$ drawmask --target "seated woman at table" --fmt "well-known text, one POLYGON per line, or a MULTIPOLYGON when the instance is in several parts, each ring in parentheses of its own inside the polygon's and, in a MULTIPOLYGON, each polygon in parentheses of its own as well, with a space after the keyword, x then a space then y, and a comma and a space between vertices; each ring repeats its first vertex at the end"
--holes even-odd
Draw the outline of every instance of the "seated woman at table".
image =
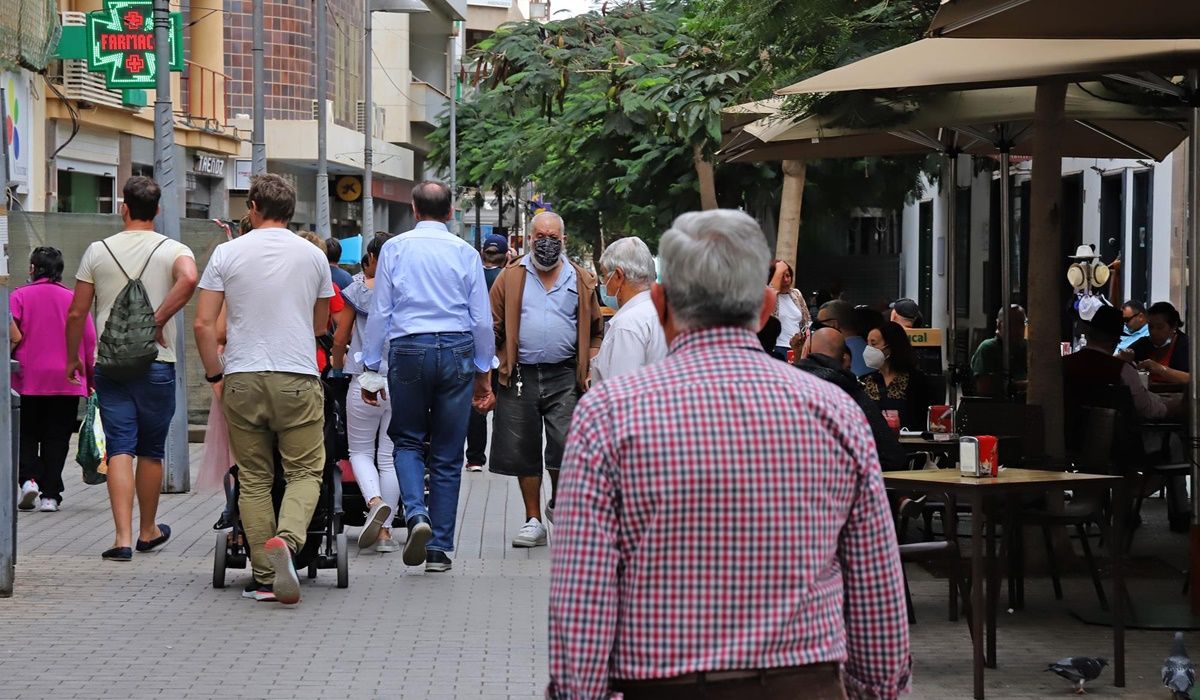
POLYGON ((1189 337, 1181 330, 1183 325, 1179 312, 1168 302, 1156 302, 1147 311, 1149 335, 1135 342, 1122 354, 1123 358, 1133 360, 1138 369, 1149 372, 1151 383, 1186 385, 1190 377, 1189 350, 1189 337))
POLYGON ((927 377, 918 369, 917 358, 905 329, 895 322, 886 322, 868 332, 867 346, 864 350, 864 362, 875 371, 863 378, 862 382, 867 396, 879 404, 881 411, 898 410, 901 426, 909 430, 922 430, 926 429, 927 409, 930 404, 927 377))

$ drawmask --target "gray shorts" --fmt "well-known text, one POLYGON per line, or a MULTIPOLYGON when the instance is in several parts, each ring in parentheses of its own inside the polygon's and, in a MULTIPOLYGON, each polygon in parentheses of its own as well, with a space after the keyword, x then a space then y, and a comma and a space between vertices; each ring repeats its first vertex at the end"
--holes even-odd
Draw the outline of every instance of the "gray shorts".
POLYGON ((555 365, 520 365, 515 368, 508 387, 498 386, 489 465, 492 473, 519 477, 541 476, 543 469, 557 470, 561 465, 571 418, 579 397, 576 375, 576 362, 573 360, 555 365), (521 383, 520 396, 517 389, 518 376, 521 383), (544 462, 543 457, 543 428, 545 436, 544 462))

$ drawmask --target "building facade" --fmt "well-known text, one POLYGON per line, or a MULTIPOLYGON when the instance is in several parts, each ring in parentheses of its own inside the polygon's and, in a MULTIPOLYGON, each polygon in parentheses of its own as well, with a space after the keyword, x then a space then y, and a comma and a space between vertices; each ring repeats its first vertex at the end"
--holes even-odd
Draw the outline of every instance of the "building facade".
MULTIPOLYGON (((1114 304, 1133 298, 1144 302, 1169 301, 1184 313, 1185 209, 1186 159, 1183 145, 1161 161, 1065 158, 1062 167, 1062 248, 1059 252, 1063 276, 1059 297, 1047 301, 1027 298, 1030 224, 1030 160, 1015 158, 1011 168, 1012 298, 1033 313, 1047 302, 1068 308, 1072 291, 1065 277, 1071 255, 1081 243, 1092 245, 1106 264, 1120 258, 1120 298, 1114 304)), ((970 330, 961 337, 960 357, 992 333, 992 324, 1001 305, 1000 174, 994 159, 982 166, 977 159, 961 155, 958 169, 956 302, 959 327, 970 330)), ((900 282, 896 294, 917 300, 934 327, 946 327, 949 316, 947 286, 947 183, 941 181, 935 186, 926 182, 918 199, 905 207, 901 215, 902 243, 900 282)))

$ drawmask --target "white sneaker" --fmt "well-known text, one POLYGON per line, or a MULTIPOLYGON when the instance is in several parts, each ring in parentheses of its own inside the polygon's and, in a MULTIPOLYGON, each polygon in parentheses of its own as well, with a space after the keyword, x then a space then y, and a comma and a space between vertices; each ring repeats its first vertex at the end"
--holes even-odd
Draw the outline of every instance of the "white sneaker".
POLYGON ((41 512, 59 512, 59 505, 57 500, 52 498, 41 498, 38 510, 41 512))
POLYGON ((31 480, 27 480, 22 484, 18 499, 18 509, 24 511, 33 511, 38 507, 39 491, 36 483, 31 480))
POLYGON ((520 548, 529 548, 547 545, 547 531, 544 525, 536 518, 531 518, 522 527, 512 541, 512 546, 520 548))

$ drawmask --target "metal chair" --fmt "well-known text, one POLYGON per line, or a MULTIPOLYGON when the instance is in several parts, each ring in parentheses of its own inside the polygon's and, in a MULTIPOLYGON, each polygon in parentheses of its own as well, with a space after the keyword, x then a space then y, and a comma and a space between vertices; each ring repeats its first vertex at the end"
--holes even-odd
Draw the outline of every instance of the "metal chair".
MULTIPOLYGON (((1020 540, 1019 528, 1024 524, 1041 527, 1055 598, 1062 601, 1063 595, 1051 530, 1055 527, 1069 527, 1076 531, 1101 609, 1108 610, 1108 603, 1097 564, 1090 545, 1088 526, 1094 523, 1099 528, 1102 542, 1113 544, 1109 538, 1108 498, 1098 493, 1075 497, 1065 504, 1061 512, 1039 507, 1021 509, 1016 516, 1015 543, 1018 550, 1018 579, 1023 579, 1023 544, 1020 540)), ((1121 451, 1118 446, 1118 410, 1106 407, 1087 407, 1086 420, 1081 424, 1083 432, 1078 443, 1079 449, 1074 458, 1074 466, 1081 472, 1110 475, 1123 473, 1116 456, 1121 451)), ((1018 585, 1018 603, 1023 602, 1023 587, 1018 585)))

